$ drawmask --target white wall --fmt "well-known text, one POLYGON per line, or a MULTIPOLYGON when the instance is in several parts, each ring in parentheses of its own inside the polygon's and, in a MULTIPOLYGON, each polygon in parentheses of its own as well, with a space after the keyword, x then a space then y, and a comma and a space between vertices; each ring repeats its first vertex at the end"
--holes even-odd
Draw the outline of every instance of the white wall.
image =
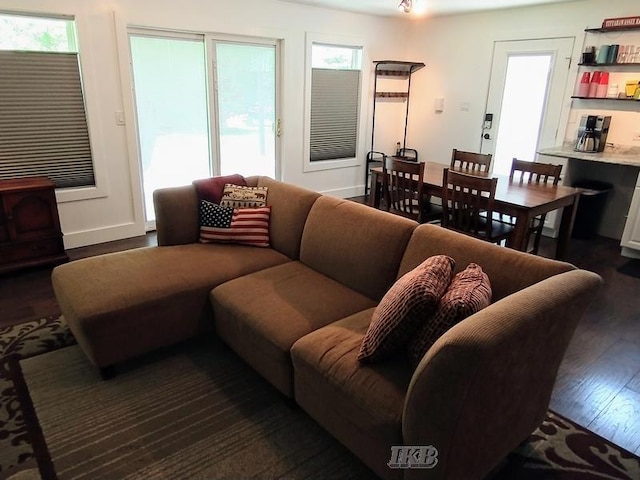
MULTIPOLYGON (((67 248, 144 234, 141 183, 132 115, 132 102, 126 29, 128 25, 207 33, 219 33, 272 38, 282 40, 282 112, 281 179, 316 190, 344 196, 360 194, 364 183, 364 166, 303 173, 305 32, 354 37, 365 46, 365 66, 370 68, 372 60, 383 59, 405 60, 402 54, 406 47, 406 20, 369 16, 304 6, 273 0, 245 0, 241 2, 209 0, 0 0, 0 10, 12 12, 29 12, 73 15, 76 19, 79 35, 79 44, 93 152, 96 163, 99 188, 88 192, 58 192, 60 218, 67 248), (115 111, 126 111, 127 126, 117 126, 115 120, 115 111)), ((363 160, 370 143, 368 139, 359 155, 363 160)), ((372 98, 366 85, 364 99, 372 98)), ((370 124, 368 112, 364 121, 370 124)))
MULTIPOLYGON (((85 192, 59 192, 61 222, 67 248, 144 234, 141 183, 132 118, 126 25, 144 26, 207 33, 220 33, 275 38, 283 41, 281 179, 316 190, 343 196, 361 194, 364 181, 364 166, 303 173, 305 32, 347 35, 363 40, 365 48, 365 65, 371 66, 371 60, 397 60, 424 61, 428 66, 414 75, 407 146, 418 149, 422 159, 447 163, 452 148, 478 150, 494 40, 574 36, 577 40, 567 93, 564 129, 569 118, 570 102, 585 27, 599 26, 603 18, 638 14, 637 0, 583 0, 560 5, 526 8, 412 21, 408 17, 384 18, 297 5, 275 0, 246 0, 241 3, 216 0, 0 0, 0 10, 74 15, 77 21, 91 137, 100 189, 91 193, 95 198, 83 199, 85 192), (433 112, 433 98, 445 96, 445 110, 441 115, 433 112), (128 112, 126 127, 115 125, 115 111, 128 112), (469 112, 459 111, 459 102, 469 102, 469 112)), ((392 112, 376 118, 376 148, 391 152, 402 131, 403 106, 386 104, 383 108, 392 112)), ((370 146, 369 128, 359 157, 363 159, 370 146)), ((372 77, 363 98, 371 104, 372 77)), ((365 121, 370 125, 370 114, 365 121)))
MULTIPOLYGON (((411 57, 427 64, 423 75, 416 75, 415 86, 412 90, 412 105, 410 123, 410 143, 421 152, 424 159, 447 164, 450 158, 452 148, 480 151, 482 125, 489 84, 494 41, 563 37, 576 37, 573 59, 563 105, 563 112, 557 144, 562 144, 564 138, 574 138, 577 127, 574 122, 580 112, 571 113, 572 103, 570 97, 573 93, 586 27, 599 27, 605 18, 639 15, 637 0, 584 0, 562 4, 426 19, 414 25, 409 45, 411 57), (445 97, 445 111, 439 115, 433 112, 434 97, 445 97), (469 111, 460 111, 460 102, 470 103, 469 111)), ((637 105, 622 107, 624 118, 620 123, 625 124, 610 135, 609 141, 629 144, 631 125, 640 126, 640 116, 637 105)))

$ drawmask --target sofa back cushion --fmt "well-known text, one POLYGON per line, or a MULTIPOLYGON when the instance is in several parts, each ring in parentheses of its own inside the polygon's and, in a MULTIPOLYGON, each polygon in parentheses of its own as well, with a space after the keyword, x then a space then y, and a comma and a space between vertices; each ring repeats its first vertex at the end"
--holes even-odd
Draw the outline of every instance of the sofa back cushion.
POLYGON ((193 184, 185 186, 158 189, 153 192, 154 206, 156 218, 157 241, 159 246, 187 244, 197 242, 199 237, 199 207, 196 189, 193 184))
MULTIPOLYGON (((268 187, 267 205, 271 206, 270 231, 270 246, 280 252, 295 260, 299 259, 302 233, 309 211, 316 200, 320 197, 319 193, 293 185, 274 180, 268 177, 259 177, 256 184, 261 187, 268 187)), ((247 183, 251 185, 253 178, 247 178, 247 183)))
POLYGON ((404 250, 417 222, 350 201, 324 195, 315 202, 309 213, 302 237, 300 260, 309 267, 375 300, 379 301, 395 281, 404 250))
POLYGON ((494 302, 513 293, 554 275, 577 268, 571 264, 553 260, 503 247, 470 237, 435 225, 425 224, 415 229, 407 247, 398 272, 398 278, 413 269, 425 259, 433 255, 444 254, 451 256, 456 262, 456 273, 462 270, 471 263, 477 263, 488 276, 491 283, 494 302))

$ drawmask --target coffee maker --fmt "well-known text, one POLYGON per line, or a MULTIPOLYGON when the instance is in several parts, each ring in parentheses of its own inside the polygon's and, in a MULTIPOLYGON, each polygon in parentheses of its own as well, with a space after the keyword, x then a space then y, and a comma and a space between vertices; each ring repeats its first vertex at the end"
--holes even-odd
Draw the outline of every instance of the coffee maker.
POLYGON ((611 120, 611 116, 583 115, 581 118, 576 145, 574 149, 576 151, 591 153, 602 152, 604 150, 611 120))

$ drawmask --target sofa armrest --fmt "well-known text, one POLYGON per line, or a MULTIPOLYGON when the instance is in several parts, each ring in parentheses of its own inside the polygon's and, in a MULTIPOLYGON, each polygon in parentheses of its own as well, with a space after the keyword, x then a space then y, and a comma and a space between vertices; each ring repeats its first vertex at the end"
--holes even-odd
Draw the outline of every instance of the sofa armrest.
POLYGON ((403 412, 403 438, 405 445, 433 445, 438 451, 438 464, 431 470, 410 469, 405 472, 405 479, 424 478, 482 478, 539 426, 546 412, 559 366, 577 324, 603 281, 598 275, 582 270, 574 270, 553 276, 506 297, 475 314, 451 329, 437 341, 424 357, 413 375, 408 391, 403 412))
POLYGON ((194 185, 185 186, 159 189, 154 191, 153 195, 156 218, 157 240, 160 246, 185 244, 197 242, 199 237, 198 199, 194 185))

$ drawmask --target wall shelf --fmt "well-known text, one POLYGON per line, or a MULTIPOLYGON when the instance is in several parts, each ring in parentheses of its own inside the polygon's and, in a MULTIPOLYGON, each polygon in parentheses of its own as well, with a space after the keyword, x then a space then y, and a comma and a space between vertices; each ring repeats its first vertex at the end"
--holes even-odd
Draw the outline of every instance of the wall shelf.
POLYGON ((368 192, 370 169, 373 166, 380 166, 385 158, 385 153, 376 151, 374 146, 375 140, 376 108, 377 101, 392 100, 400 100, 406 104, 404 136, 401 148, 405 149, 406 145, 407 127, 409 108, 409 100, 412 74, 426 66, 421 62, 412 62, 388 60, 381 61, 374 61, 375 69, 374 91, 373 100, 371 142, 371 149, 367 154, 365 168, 365 196, 368 192), (379 77, 390 77, 394 79, 400 79, 405 81, 403 84, 404 89, 396 91, 380 91, 378 81, 379 77))
MULTIPOLYGON (((640 61, 636 58, 633 59, 637 61, 628 63, 620 62, 609 62, 605 63, 587 62, 579 62, 578 65, 583 69, 598 69, 618 75, 625 78, 629 75, 635 75, 636 71, 640 76, 640 61)), ((583 42, 583 52, 587 42, 588 34, 597 34, 615 33, 619 33, 623 35, 633 32, 640 34, 640 28, 634 27, 625 27, 621 28, 588 28, 584 29, 585 35, 583 42)), ((638 99, 627 97, 620 98, 594 97, 589 97, 581 95, 572 95, 571 99, 591 101, 604 100, 608 102, 631 102, 638 101, 638 99)), ((578 85, 576 85, 576 93, 585 93, 583 88, 581 92, 578 85)), ((595 41, 596 46, 600 44, 600 48, 602 48, 601 41, 595 41)), ((625 86, 623 80, 622 91, 625 92, 625 86)), ((622 36, 621 40, 629 37, 622 36)), ((635 45, 633 47, 635 56, 635 45)))
POLYGON ((376 92, 375 94, 376 98, 408 98, 409 95, 408 92, 376 92))
POLYGON ((604 67, 636 67, 636 68, 640 67, 640 63, 636 62, 632 62, 634 63, 599 63, 601 64, 595 63, 578 63, 578 65, 586 67, 597 67, 595 68, 604 67))
POLYGON ((632 98, 619 98, 597 97, 591 97, 575 96, 571 96, 572 99, 591 100, 597 100, 618 101, 629 101, 634 102, 632 101, 638 102, 639 100, 632 98))
POLYGON ((585 32, 596 33, 613 33, 625 31, 627 32, 632 31, 640 32, 640 28, 636 27, 621 27, 617 28, 587 28, 584 30, 585 32))

